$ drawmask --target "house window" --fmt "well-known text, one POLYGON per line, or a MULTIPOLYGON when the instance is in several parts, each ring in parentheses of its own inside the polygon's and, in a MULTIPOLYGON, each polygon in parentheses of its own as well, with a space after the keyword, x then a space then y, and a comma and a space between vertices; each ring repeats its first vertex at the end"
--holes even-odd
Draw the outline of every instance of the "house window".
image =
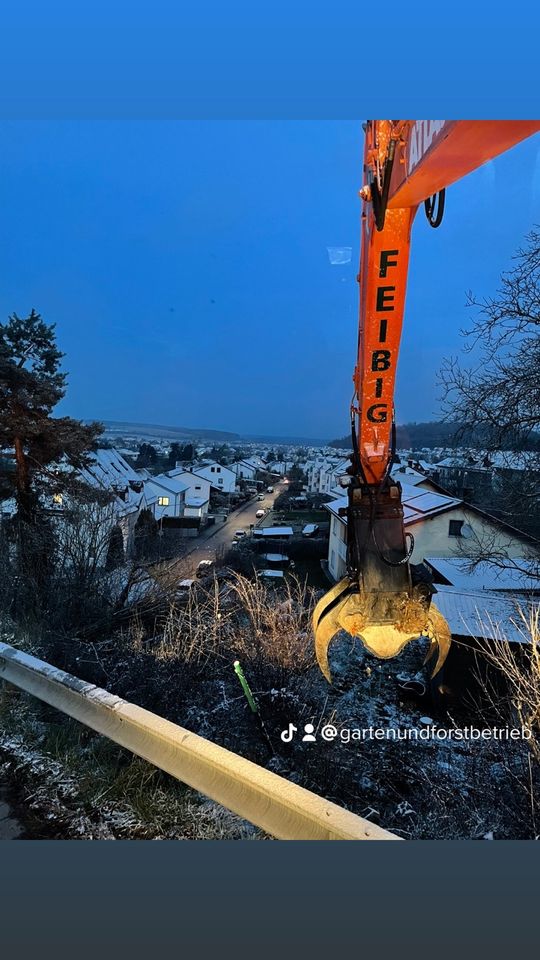
POLYGON ((196 485, 194 489, 199 491, 201 490, 201 486, 200 485, 196 485))
POLYGON ((215 473, 216 472, 216 468, 213 466, 209 469, 211 469, 211 472, 215 473))
POLYGON ((220 473, 221 471, 221 467, 218 466, 217 468, 217 472, 220 473))
POLYGON ((170 502, 170 501, 169 497, 164 496, 158 498, 158 505, 161 506, 168 506, 170 502))
POLYGON ((63 503, 63 499, 62 495, 57 493, 58 494, 54 494, 53 498, 53 502, 58 505, 60 505, 63 503))
POLYGON ((219 478, 218 480, 218 484, 221 485, 223 485, 223 478, 219 478))
POLYGON ((449 528, 448 535, 452 537, 458 537, 462 536, 462 528, 464 521, 462 520, 449 520, 449 528))

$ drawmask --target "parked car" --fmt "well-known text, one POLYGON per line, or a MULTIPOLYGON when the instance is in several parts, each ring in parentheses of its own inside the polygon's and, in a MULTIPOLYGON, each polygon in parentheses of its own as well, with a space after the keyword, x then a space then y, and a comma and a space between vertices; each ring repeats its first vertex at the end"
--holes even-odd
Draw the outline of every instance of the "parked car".
POLYGON ((234 535, 236 539, 240 539, 245 538, 246 534, 245 530, 236 530, 234 534, 234 535))
POLYGON ((264 494, 260 494, 257 496, 257 500, 260 501, 264 501, 265 497, 265 495, 264 494))
POLYGON ((214 567, 215 561, 209 559, 200 561, 197 567, 196 574, 197 577, 201 577, 206 575, 211 572, 212 568, 214 567))
POLYGON ((191 590, 196 581, 193 579, 183 579, 177 584, 177 589, 182 592, 191 590))
POLYGON ((272 486, 268 486, 267 488, 267 492, 269 493, 273 493, 274 491, 274 487, 272 486))
POLYGON ((265 513, 265 511, 264 509, 260 509, 256 511, 256 518, 260 518, 264 517, 265 513))
POLYGON ((307 537, 311 537, 316 536, 319 529, 319 524, 310 523, 306 524, 302 530, 302 536, 307 537))

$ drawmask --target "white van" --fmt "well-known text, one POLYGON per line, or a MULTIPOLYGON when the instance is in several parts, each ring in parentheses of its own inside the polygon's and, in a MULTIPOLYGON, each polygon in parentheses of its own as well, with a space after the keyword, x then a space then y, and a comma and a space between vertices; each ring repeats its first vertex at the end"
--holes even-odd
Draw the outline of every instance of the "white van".
POLYGON ((234 536, 237 540, 240 539, 245 538, 246 534, 245 530, 236 530, 234 534, 234 536))
POLYGON ((264 509, 261 509, 257 510, 255 515, 257 519, 264 517, 265 515, 265 511, 264 509))

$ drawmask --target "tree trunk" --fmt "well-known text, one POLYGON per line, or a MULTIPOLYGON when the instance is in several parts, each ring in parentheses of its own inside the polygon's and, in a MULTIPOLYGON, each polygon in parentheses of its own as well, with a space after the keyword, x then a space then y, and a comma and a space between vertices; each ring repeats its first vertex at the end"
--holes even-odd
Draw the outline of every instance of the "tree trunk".
POLYGON ((16 480, 17 500, 18 511, 20 519, 26 522, 31 522, 33 518, 32 502, 32 498, 27 458, 23 448, 23 443, 20 437, 15 437, 16 480))

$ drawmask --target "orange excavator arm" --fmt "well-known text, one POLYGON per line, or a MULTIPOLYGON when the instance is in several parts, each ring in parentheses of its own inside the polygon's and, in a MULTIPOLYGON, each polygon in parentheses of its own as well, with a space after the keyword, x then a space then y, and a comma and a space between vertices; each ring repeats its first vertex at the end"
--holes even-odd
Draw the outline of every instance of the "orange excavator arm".
POLYGON ((378 483, 383 479, 391 458, 391 441, 396 370, 404 312, 409 258, 411 228, 419 204, 426 201, 432 210, 431 223, 436 225, 433 197, 457 180, 540 129, 540 121, 402 121, 378 120, 367 122, 364 155, 364 185, 360 193, 363 201, 360 274, 360 311, 358 357, 354 378, 361 465, 367 483, 378 483))
POLYGON ((352 456, 347 481, 348 506, 340 511, 347 521, 347 575, 318 602, 313 618, 316 654, 321 669, 330 681, 328 645, 340 629, 360 638, 368 650, 381 658, 395 657, 409 641, 423 635, 431 639, 429 655, 438 652, 433 675, 440 670, 450 647, 450 629, 430 599, 435 591, 424 566, 409 564, 414 542, 405 536, 401 488, 390 476, 395 440, 394 397, 397 364, 404 313, 411 229, 418 207, 423 201, 431 227, 440 226, 446 187, 540 129, 540 121, 449 121, 375 120, 365 124, 364 183, 360 193, 362 200, 358 355, 353 377, 354 395, 351 407, 352 456))

